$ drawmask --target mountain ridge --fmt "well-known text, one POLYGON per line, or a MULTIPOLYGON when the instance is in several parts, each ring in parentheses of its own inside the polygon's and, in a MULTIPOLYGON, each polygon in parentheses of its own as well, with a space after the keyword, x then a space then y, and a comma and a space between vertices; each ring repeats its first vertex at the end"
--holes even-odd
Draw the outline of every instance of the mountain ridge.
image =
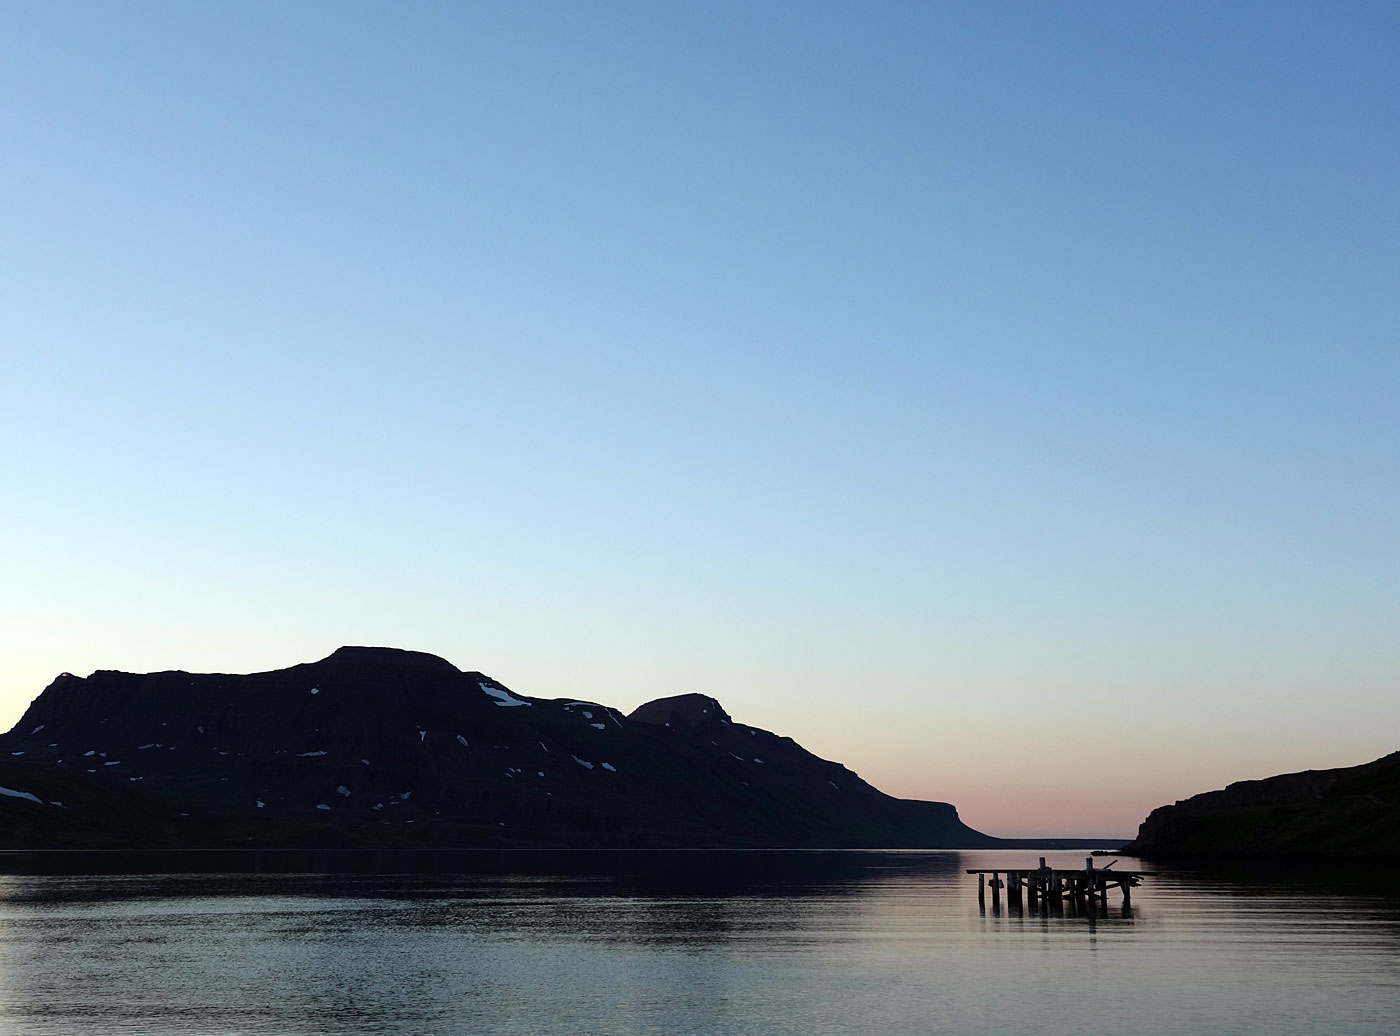
POLYGON ((524 697, 484 673, 461 669, 436 655, 395 648, 346 646, 315 662, 254 674, 97 671, 87 678, 62 673, 34 700, 14 728, 0 737, 0 848, 367 848, 396 846, 590 848, 955 848, 1003 844, 962 824, 952 804, 889 797, 840 764, 813 756, 790 738, 735 722, 715 698, 698 693, 648 701, 629 716, 599 702, 524 697))
POLYGON ((1156 809, 1143 821, 1135 840, 1122 848, 1124 854, 1146 857, 1193 856, 1400 857, 1400 751, 1354 767, 1304 771, 1233 783, 1225 788, 1202 793, 1156 809))

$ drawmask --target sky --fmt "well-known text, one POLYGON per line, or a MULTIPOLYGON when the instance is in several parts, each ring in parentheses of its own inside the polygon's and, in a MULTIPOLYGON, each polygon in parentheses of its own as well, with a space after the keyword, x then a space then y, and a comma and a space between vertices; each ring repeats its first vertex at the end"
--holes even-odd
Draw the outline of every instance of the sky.
POLYGON ((970 825, 997 835, 1130 836, 1151 808, 1240 779, 1364 762, 1400 748, 1400 11, 1393 3, 578 3, 150 2, 7 4, 0 67, 0 729, 62 670, 261 672, 323 657, 344 643, 429 650, 534 697, 586 697, 629 711, 648 699, 693 691, 714 695, 737 720, 783 733, 895 795, 952 801, 970 825))

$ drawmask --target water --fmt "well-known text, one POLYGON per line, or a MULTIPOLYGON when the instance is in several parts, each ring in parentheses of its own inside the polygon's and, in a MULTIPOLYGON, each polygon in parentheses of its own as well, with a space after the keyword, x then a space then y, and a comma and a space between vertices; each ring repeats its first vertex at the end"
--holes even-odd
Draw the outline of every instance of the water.
MULTIPOLYGON (((1104 917, 978 912, 973 867, 1032 865, 1037 852, 1010 851, 854 854, 651 854, 530 870, 574 873, 44 875, 0 874, 0 1034, 260 1034, 264 1033, 969 1034, 1391 1034, 1400 1008, 1400 899, 1380 892, 1373 871, 1189 871, 1122 861, 1116 866, 1158 872, 1134 892, 1132 915, 1124 916, 1116 892, 1104 917)), ((1053 853, 1052 866, 1083 866, 1083 854, 1053 853)))

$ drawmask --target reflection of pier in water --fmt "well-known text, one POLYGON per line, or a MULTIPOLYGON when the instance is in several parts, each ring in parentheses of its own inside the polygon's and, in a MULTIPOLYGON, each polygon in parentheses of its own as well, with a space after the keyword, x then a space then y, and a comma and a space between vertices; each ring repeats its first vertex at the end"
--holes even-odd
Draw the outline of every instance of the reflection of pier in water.
POLYGON ((1038 906, 1047 911, 1062 912, 1066 905, 1092 914, 1098 904, 1106 913, 1109 889, 1121 889, 1124 915, 1131 915, 1131 889, 1140 885, 1141 871, 1111 871, 1113 865, 1095 870, 1093 857, 1087 857, 1084 870, 1049 868, 1042 856, 1036 869, 968 869, 967 873, 979 875, 978 894, 979 907, 985 911, 987 888, 991 889, 993 912, 1000 912, 1002 888, 1006 890, 1008 908, 1019 911, 1025 903, 1034 911, 1038 906))

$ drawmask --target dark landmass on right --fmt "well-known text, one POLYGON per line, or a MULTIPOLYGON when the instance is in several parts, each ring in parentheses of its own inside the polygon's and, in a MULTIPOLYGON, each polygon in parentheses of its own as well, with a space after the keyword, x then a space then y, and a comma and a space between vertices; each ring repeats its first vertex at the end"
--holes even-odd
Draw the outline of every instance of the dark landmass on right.
POLYGON ((1140 826, 1137 838, 1122 849, 1123 854, 1149 858, 1186 857, 1400 858, 1400 751, 1371 762, 1347 768, 1313 770, 1236 783, 1155 809, 1140 826))

